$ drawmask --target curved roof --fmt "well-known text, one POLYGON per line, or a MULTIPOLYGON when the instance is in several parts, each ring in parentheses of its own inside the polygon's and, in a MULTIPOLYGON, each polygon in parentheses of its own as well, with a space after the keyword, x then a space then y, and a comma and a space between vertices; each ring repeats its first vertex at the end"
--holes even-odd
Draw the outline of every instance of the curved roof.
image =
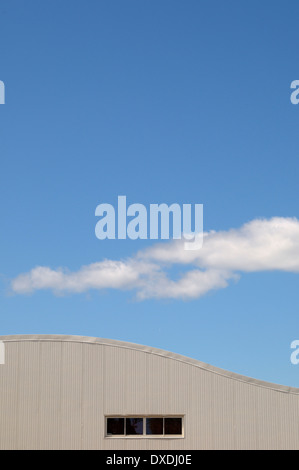
POLYGON ((72 342, 96 344, 127 349, 136 350, 149 354, 153 354, 184 363, 231 379, 274 390, 286 393, 299 394, 299 388, 291 387, 264 381, 256 379, 222 369, 185 356, 160 349, 143 345, 121 341, 102 338, 84 336, 68 335, 48 335, 39 334, 35 335, 12 335, 0 336, 0 341, 4 342, 33 341, 72 342))

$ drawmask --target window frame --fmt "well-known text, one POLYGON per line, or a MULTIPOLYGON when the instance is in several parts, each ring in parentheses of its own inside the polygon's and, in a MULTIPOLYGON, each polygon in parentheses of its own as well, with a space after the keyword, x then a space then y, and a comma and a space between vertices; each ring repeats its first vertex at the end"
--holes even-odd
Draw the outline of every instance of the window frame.
POLYGON ((185 415, 180 414, 178 415, 165 414, 161 415, 144 415, 140 414, 130 415, 122 415, 119 414, 115 415, 105 415, 105 438, 110 439, 173 439, 181 439, 185 438, 185 415), (143 418, 143 434, 126 434, 126 418, 143 418), (163 434, 146 434, 146 418, 156 418, 163 419, 163 434), (108 420, 110 418, 115 418, 124 419, 124 434, 107 434, 108 420), (177 418, 181 419, 181 434, 165 434, 165 418, 177 418))

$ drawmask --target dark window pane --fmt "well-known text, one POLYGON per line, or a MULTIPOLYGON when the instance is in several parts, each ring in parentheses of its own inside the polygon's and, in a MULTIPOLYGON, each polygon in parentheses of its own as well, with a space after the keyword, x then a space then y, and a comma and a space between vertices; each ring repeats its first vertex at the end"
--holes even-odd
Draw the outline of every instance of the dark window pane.
POLYGON ((126 418, 126 435, 138 435, 143 434, 143 418, 126 418))
POLYGON ((147 418, 146 421, 146 434, 155 434, 162 435, 163 433, 163 418, 147 418))
POLYGON ((182 419, 180 418, 165 418, 165 434, 178 434, 178 435, 182 434, 182 419))
POLYGON ((107 418, 107 435, 124 435, 124 418, 107 418))

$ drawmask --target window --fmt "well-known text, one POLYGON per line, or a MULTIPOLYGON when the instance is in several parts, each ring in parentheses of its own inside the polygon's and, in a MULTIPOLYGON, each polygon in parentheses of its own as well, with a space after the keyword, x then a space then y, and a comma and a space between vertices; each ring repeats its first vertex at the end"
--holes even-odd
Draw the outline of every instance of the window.
POLYGON ((146 434, 149 435, 156 435, 163 434, 163 418, 146 418, 146 434))
POLYGON ((126 418, 126 435, 142 435, 143 433, 143 418, 126 418))
POLYGON ((120 437, 124 437, 128 436, 132 437, 136 436, 145 437, 153 437, 157 436, 162 437, 183 437, 183 418, 180 416, 161 416, 137 417, 123 416, 121 417, 106 417, 106 437, 116 436, 120 437))
POLYGON ((169 435, 170 434, 181 434, 182 432, 182 422, 181 418, 164 418, 164 433, 169 435))
POLYGON ((107 421, 107 435, 120 435, 124 434, 124 428, 125 430, 124 423, 124 418, 108 418, 107 421))

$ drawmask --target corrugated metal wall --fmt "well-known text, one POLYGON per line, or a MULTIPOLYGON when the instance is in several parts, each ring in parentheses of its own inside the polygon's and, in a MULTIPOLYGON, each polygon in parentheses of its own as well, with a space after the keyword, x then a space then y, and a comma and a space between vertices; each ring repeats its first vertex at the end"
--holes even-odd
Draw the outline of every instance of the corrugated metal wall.
POLYGON ((0 337, 5 346, 5 363, 0 365, 0 449, 164 449, 299 449, 299 390, 265 383, 222 371, 192 360, 158 350, 112 341, 78 337, 40 336, 0 337), (105 415, 184 415, 184 438, 105 438, 105 415))

